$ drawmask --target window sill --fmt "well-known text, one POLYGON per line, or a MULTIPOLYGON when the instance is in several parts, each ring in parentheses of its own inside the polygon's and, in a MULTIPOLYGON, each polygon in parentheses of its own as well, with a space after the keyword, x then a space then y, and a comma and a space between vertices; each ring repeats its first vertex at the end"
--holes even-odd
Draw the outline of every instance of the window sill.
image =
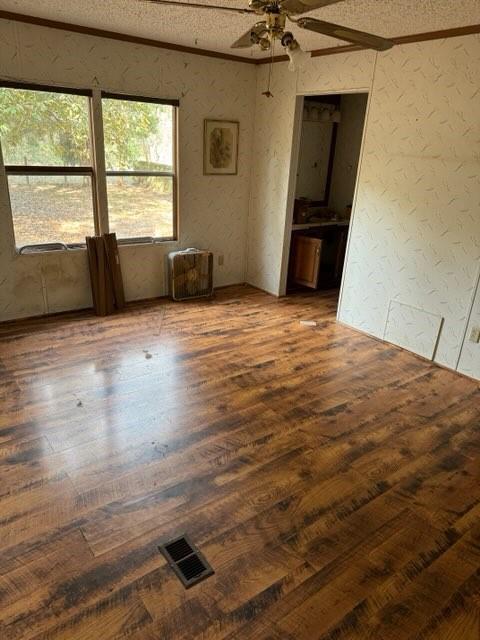
POLYGON ((22 252, 21 248, 15 247, 15 255, 19 257, 24 257, 44 255, 60 254, 80 252, 86 252, 86 246, 84 245, 82 246, 78 246, 66 248, 56 249, 45 249, 31 250, 26 252, 22 252))
MULTIPOLYGON (((86 245, 82 245, 56 249, 33 249, 22 253, 21 248, 15 247, 15 255, 19 257, 24 257, 44 255, 61 254, 63 255, 67 253, 86 252, 86 245)), ((178 239, 157 239, 136 241, 133 239, 125 239, 117 241, 119 248, 124 247, 153 246, 173 244, 171 245, 177 245, 179 241, 178 239)))
POLYGON ((140 246, 153 246, 169 244, 178 244, 178 239, 169 238, 165 239, 156 238, 146 239, 138 239, 133 238, 129 239, 121 239, 117 240, 119 248, 125 246, 131 247, 140 246))

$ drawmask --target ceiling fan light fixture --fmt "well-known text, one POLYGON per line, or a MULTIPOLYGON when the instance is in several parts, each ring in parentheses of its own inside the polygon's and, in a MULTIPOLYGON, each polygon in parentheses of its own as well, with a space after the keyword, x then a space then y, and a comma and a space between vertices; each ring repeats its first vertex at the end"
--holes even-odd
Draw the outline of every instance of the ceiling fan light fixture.
POLYGON ((293 35, 293 33, 286 31, 288 32, 284 32, 281 38, 281 43, 283 47, 290 47, 294 48, 299 45, 298 44, 293 35))
MULTIPOLYGON (((302 50, 298 42, 294 39, 285 47, 285 49, 290 61, 288 67, 290 71, 294 72, 301 68, 311 56, 311 52, 306 52, 302 50)), ((283 45, 283 39, 282 42, 283 45)))
POLYGON ((271 45, 271 43, 269 39, 265 37, 263 37, 259 39, 258 43, 260 47, 263 51, 266 51, 270 49, 271 45))

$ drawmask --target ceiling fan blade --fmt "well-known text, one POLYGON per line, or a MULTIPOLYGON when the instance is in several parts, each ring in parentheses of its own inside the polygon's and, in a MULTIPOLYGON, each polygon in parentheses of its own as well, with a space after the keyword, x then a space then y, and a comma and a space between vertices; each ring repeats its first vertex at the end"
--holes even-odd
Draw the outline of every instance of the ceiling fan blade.
POLYGON ((271 0, 250 0, 249 3, 249 7, 258 13, 263 13, 263 9, 270 4, 271 4, 271 0))
POLYGON ((281 7, 287 12, 293 14, 300 14, 340 2, 345 0, 281 0, 280 3, 281 7))
POLYGON ((350 28, 319 20, 312 18, 306 17, 294 22, 300 27, 312 31, 336 38, 355 44, 381 51, 389 49, 394 45, 393 41, 371 34, 356 30, 350 28))
POLYGON ((224 6, 214 5, 192 2, 182 2, 178 0, 141 0, 143 1, 155 4, 159 4, 177 6, 189 8, 212 9, 224 11, 233 12, 241 14, 246 14, 257 13, 252 9, 244 8, 228 7, 224 6))
POLYGON ((265 21, 261 21, 252 26, 250 29, 235 42, 231 46, 231 48, 247 48, 252 46, 257 43, 255 41, 255 36, 261 37, 265 33, 267 32, 267 25, 265 21))

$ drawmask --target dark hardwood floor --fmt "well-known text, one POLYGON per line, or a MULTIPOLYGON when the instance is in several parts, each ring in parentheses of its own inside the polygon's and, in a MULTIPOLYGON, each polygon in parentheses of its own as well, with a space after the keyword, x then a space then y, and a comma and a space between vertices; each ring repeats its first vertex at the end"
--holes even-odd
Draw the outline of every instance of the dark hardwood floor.
POLYGON ((331 294, 298 294, 279 300, 248 287, 234 287, 219 291, 214 301, 182 303, 161 301, 135 305, 120 315, 102 319, 83 313, 0 325, 0 639, 5 640, 117 640, 219 640, 480 640, 480 385, 335 323, 336 298, 331 294), (182 533, 188 533, 214 567, 216 575, 186 591, 158 551, 157 544, 182 533), (317 327, 301 326, 300 319, 316 319, 317 327))

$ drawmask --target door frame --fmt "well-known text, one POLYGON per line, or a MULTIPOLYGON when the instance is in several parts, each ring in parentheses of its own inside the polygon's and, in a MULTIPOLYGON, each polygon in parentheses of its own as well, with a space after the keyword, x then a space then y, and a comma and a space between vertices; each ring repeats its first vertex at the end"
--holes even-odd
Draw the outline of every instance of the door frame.
MULTIPOLYGON (((351 238, 351 232, 353 227, 356 207, 359 181, 364 153, 365 141, 373 88, 369 87, 337 90, 308 91, 297 95, 295 99, 295 106, 292 141, 286 209, 279 292, 279 296, 285 296, 287 287, 288 267, 290 251, 294 206, 301 138, 304 99, 309 96, 336 95, 348 95, 362 93, 367 93, 367 101, 356 177, 352 205, 352 209, 347 239, 344 266, 348 261, 351 238)), ((337 313, 337 319, 339 318, 344 285, 345 265, 342 274, 337 313)))

